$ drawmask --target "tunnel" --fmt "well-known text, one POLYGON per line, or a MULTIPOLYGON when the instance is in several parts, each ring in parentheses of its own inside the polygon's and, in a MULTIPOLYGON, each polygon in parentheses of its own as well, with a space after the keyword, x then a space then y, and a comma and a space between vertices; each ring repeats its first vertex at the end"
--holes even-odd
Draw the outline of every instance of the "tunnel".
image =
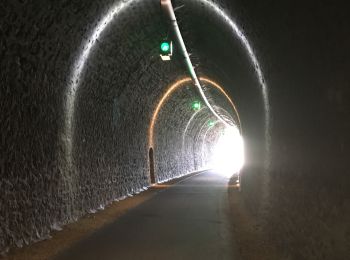
MULTIPOLYGON (((225 124, 215 117, 192 82, 169 22, 161 9, 159 0, 46 1, 42 0, 5 0, 0 2, 0 62, 1 66, 0 113, 1 150, 0 163, 0 253, 4 256, 17 248, 27 247, 49 238, 52 232, 104 208, 113 203, 147 190, 154 185, 207 169, 216 143, 225 130, 225 124), (170 38, 174 45, 171 61, 163 61, 159 56, 159 42, 170 38)), ((235 127, 244 142, 244 167, 239 170, 240 196, 250 214, 259 221, 258 228, 285 259, 346 259, 350 252, 350 182, 349 171, 350 117, 349 86, 350 51, 349 17, 344 3, 328 1, 278 1, 172 0, 184 41, 206 97, 218 115, 235 127)))

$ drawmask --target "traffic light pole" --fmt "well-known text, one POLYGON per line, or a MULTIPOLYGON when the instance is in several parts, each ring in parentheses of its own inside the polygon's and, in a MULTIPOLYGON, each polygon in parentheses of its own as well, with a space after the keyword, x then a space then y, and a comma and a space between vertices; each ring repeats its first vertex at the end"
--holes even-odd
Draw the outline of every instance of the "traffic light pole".
POLYGON ((171 1, 172 0, 160 0, 162 9, 166 15, 170 20, 172 28, 174 31, 175 36, 178 43, 180 47, 180 50, 184 57, 187 68, 194 85, 195 85, 199 92, 204 102, 215 117, 219 119, 226 126, 230 126, 213 108, 206 97, 194 69, 187 50, 183 39, 180 31, 174 11, 171 1))

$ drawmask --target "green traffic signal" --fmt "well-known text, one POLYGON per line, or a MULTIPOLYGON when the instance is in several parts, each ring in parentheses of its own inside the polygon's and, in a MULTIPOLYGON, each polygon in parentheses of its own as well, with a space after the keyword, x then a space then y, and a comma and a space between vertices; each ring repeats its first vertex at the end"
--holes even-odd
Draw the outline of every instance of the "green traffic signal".
POLYGON ((172 52, 173 52, 172 41, 167 40, 163 40, 160 44, 159 48, 160 56, 163 61, 169 61, 171 60, 172 52))
POLYGON ((166 55, 171 56, 172 54, 172 42, 167 40, 163 40, 160 45, 160 54, 162 55, 166 55))
POLYGON ((192 109, 195 110, 199 110, 201 107, 201 103, 199 101, 196 101, 192 102, 192 109))
POLYGON ((166 53, 167 52, 170 50, 170 44, 167 42, 162 42, 160 47, 162 52, 166 53))

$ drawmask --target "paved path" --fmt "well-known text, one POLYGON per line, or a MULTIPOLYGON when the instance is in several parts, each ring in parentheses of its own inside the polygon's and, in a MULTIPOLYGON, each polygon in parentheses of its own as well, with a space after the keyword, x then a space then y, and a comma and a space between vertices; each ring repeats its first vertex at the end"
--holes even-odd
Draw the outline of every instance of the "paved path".
POLYGON ((88 260, 96 259, 107 260, 112 259, 131 260, 157 260, 188 259, 195 260, 238 259, 234 242, 231 237, 231 231, 227 214, 228 212, 227 187, 228 179, 223 178, 211 172, 205 172, 186 179, 159 193, 149 200, 128 212, 113 223, 99 230, 89 237, 81 241, 76 245, 59 255, 55 260, 71 259, 77 260, 81 259, 88 260))

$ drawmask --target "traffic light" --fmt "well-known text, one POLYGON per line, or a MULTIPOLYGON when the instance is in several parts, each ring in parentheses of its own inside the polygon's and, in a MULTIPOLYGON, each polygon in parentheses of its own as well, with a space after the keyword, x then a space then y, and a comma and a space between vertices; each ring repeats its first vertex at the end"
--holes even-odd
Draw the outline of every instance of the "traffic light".
POLYGON ((161 50, 162 54, 168 54, 170 50, 170 45, 172 44, 167 41, 163 41, 161 44, 161 50))
POLYGON ((171 58, 173 50, 172 41, 166 40, 162 40, 160 44, 160 57, 161 57, 163 61, 167 61, 171 60, 171 58))
POLYGON ((209 128, 210 127, 214 126, 214 121, 213 120, 209 120, 208 123, 209 128))
POLYGON ((196 111, 200 109, 201 107, 201 103, 199 101, 196 101, 192 102, 192 109, 196 111))

